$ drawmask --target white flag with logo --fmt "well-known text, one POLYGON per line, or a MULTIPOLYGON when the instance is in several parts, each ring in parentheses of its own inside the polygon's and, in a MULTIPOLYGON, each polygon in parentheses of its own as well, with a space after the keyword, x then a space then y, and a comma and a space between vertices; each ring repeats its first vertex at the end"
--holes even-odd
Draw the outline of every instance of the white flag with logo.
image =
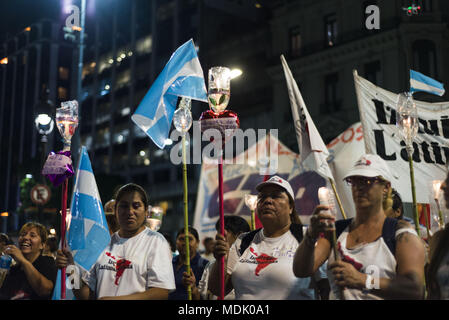
POLYGON ((312 170, 316 171, 325 177, 333 179, 332 173, 327 162, 327 158, 329 153, 308 111, 296 82, 283 55, 281 55, 281 60, 286 80, 291 106, 300 155, 302 161, 311 161, 312 170))

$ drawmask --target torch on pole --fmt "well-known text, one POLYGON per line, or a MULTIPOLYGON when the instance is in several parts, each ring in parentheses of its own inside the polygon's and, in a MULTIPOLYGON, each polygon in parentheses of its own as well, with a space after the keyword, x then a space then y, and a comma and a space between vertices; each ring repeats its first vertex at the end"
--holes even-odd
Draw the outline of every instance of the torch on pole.
POLYGON ((397 116, 396 123, 400 135, 405 141, 408 158, 410 175, 413 206, 415 227, 418 235, 420 237, 419 218, 416 196, 413 162, 413 141, 418 131, 418 121, 417 108, 412 95, 410 92, 405 92, 398 95, 397 108, 397 116))
MULTIPOLYGON (((184 215, 185 248, 186 262, 185 260, 186 271, 189 276, 191 272, 190 261, 189 234, 188 211, 188 195, 187 172, 186 149, 186 134, 190 128, 192 124, 191 105, 191 99, 182 97, 178 108, 175 112, 173 118, 173 122, 176 129, 178 131, 182 134, 182 152, 183 174, 183 193, 184 215)), ((192 292, 191 287, 192 286, 188 285, 187 290, 188 296, 188 300, 192 300, 192 292)))

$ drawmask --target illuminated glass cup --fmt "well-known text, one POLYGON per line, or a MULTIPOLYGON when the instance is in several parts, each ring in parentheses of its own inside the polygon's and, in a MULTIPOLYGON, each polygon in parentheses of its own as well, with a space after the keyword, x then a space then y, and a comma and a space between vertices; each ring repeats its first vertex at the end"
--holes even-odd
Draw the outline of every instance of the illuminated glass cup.
POLYGON ((178 109, 175 112, 173 118, 173 122, 176 129, 178 131, 184 134, 189 130, 191 126, 193 121, 191 111, 190 112, 191 104, 191 99, 187 98, 182 98, 179 105, 178 109))
POLYGON ((61 108, 56 109, 56 123, 59 131, 63 139, 64 149, 70 149, 71 142, 71 138, 72 138, 78 125, 78 102, 75 100, 71 101, 61 102, 61 108))
POLYGON ((418 131, 418 123, 417 108, 411 93, 406 92, 398 95, 397 108, 396 124, 399 130, 400 135, 406 142, 407 146, 410 146, 412 142, 418 131))
POLYGON ((208 94, 209 106, 214 112, 218 114, 226 109, 230 99, 230 93, 231 71, 228 67, 221 67, 213 67, 209 70, 208 79, 209 89, 208 94))
POLYGON ((146 220, 146 224, 150 229, 154 231, 158 231, 160 228, 162 223, 163 215, 163 210, 161 207, 155 206, 149 206, 146 220))

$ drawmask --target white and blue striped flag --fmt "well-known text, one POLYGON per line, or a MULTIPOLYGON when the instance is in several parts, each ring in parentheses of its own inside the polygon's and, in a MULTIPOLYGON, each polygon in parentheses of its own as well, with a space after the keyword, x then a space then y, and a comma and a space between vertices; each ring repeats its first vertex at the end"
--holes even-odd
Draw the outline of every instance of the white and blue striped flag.
MULTIPOLYGON (((86 148, 82 146, 75 184, 73 191, 70 212, 70 220, 67 231, 67 244, 73 255, 76 266, 80 268, 79 272, 89 271, 92 266, 109 243, 111 239, 107 222, 104 212, 90 160, 86 148)), ((59 269, 53 295, 53 300, 60 300, 60 293, 61 273, 59 269)), ((71 290, 66 290, 66 299, 74 299, 71 290)))
POLYGON ((135 112, 131 117, 135 124, 147 134, 160 149, 164 148, 166 142, 165 141, 168 137, 177 101, 178 96, 186 97, 192 99, 202 101, 207 103, 207 93, 202 69, 192 39, 190 39, 175 51, 168 62, 138 106, 135 112))
POLYGON ((67 232, 67 243, 71 250, 76 264, 88 271, 111 240, 109 230, 91 164, 86 148, 82 146, 81 154, 71 205, 71 218, 70 225, 67 232))
POLYGON ((410 91, 411 93, 419 91, 423 91, 432 94, 440 96, 444 95, 445 91, 443 84, 427 76, 426 76, 419 72, 410 69, 410 91))

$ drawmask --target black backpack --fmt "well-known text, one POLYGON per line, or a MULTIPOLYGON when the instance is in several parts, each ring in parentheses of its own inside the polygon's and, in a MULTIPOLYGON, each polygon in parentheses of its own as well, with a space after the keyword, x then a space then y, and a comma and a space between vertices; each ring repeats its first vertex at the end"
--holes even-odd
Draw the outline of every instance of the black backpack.
MULTIPOLYGON (((398 222, 397 219, 387 217, 384 222, 382 230, 382 237, 393 255, 395 255, 395 251, 396 243, 395 235, 398 222)), ((336 236, 337 240, 340 235, 352 222, 353 218, 342 220, 337 220, 335 224, 336 230, 336 236)))

